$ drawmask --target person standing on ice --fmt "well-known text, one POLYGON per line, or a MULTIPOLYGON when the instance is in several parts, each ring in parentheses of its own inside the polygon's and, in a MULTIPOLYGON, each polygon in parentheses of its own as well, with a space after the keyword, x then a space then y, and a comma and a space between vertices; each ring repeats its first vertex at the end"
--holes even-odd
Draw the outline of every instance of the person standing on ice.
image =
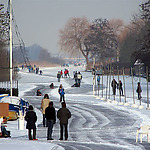
POLYGON ((138 100, 142 99, 141 98, 142 89, 139 81, 138 83, 137 90, 136 91, 138 94, 138 100))
POLYGON ((98 85, 100 85, 100 75, 98 73, 97 80, 98 85))
POLYGON ((52 136, 53 126, 55 124, 56 120, 56 112, 54 106, 53 108, 53 104, 52 100, 49 104, 49 105, 45 110, 45 116, 47 120, 48 129, 47 132, 47 140, 53 140, 52 136))
POLYGON ((117 83, 115 79, 113 79, 111 84, 113 93, 113 95, 116 95, 116 91, 117 83))
POLYGON ((62 98, 65 103, 65 99, 64 94, 65 94, 64 89, 61 83, 60 86, 58 90, 58 92, 60 95, 60 102, 62 102, 62 98))
POLYGON ((74 75, 75 83, 76 85, 78 83, 77 72, 77 70, 74 75))
POLYGON ((62 78, 63 78, 63 72, 62 69, 60 73, 62 78))
POLYGON ((61 74, 61 72, 59 70, 57 74, 58 82, 60 82, 61 74))
MULTIPOLYGON (((44 97, 41 102, 41 106, 43 117, 43 125, 45 128, 45 109, 49 106, 50 100, 48 94, 45 94, 44 97)), ((46 121, 46 127, 47 125, 47 119, 46 121)))
POLYGON ((80 72, 78 72, 77 75, 77 82, 80 88, 81 79, 82 81, 82 76, 80 72))
POLYGON ((123 89, 121 80, 119 80, 118 87, 120 96, 123 96, 123 89))
POLYGON ((37 120, 37 118, 36 114, 33 110, 33 106, 31 105, 30 105, 27 112, 26 111, 25 119, 27 122, 26 129, 28 129, 29 140, 37 140, 36 137, 36 125, 35 124, 37 120), (32 138, 31 130, 33 130, 33 136, 32 138))
POLYGON ((63 140, 63 128, 65 128, 65 140, 69 139, 68 138, 68 119, 71 118, 71 111, 70 113, 69 109, 66 108, 66 103, 64 102, 62 102, 62 108, 59 109, 57 113, 57 117, 60 121, 60 139, 58 140, 63 140))

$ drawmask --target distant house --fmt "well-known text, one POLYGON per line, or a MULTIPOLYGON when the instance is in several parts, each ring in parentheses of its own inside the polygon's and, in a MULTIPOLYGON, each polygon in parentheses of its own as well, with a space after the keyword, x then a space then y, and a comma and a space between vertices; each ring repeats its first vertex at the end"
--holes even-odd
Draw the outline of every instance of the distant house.
POLYGON ((144 62, 143 64, 142 61, 139 59, 135 61, 134 66, 134 75, 139 76, 144 76, 145 74, 144 62))

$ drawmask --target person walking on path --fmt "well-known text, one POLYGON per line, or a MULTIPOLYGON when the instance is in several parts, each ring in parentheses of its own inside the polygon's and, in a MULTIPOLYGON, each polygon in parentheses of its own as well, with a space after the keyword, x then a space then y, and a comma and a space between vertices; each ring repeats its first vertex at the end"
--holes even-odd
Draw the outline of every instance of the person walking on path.
POLYGON ((120 96, 123 96, 123 89, 121 80, 119 80, 118 87, 120 96))
POLYGON ((116 95, 116 91, 117 83, 115 79, 113 79, 111 84, 113 92, 113 95, 116 95))
MULTIPOLYGON (((45 109, 49 106, 50 100, 48 94, 45 94, 44 97, 41 102, 41 106, 43 117, 43 125, 45 128, 45 109)), ((47 120, 46 122, 46 127, 47 125, 47 120)))
POLYGON ((62 102, 62 108, 59 109, 57 113, 57 117, 60 121, 60 139, 58 140, 63 140, 63 128, 65 128, 65 140, 69 139, 68 138, 68 119, 71 118, 71 111, 70 113, 69 109, 66 108, 66 103, 64 102, 62 102))
POLYGON ((61 74, 62 79, 63 77, 63 71, 61 69, 61 73, 60 71, 61 74))
POLYGON ((58 82, 60 82, 61 74, 61 72, 59 70, 57 74, 58 82))
POLYGON ((60 95, 60 102, 62 102, 62 98, 65 103, 65 99, 64 94, 65 94, 64 89, 61 83, 60 86, 58 90, 58 92, 60 95))
POLYGON ((26 111, 25 119, 27 122, 26 129, 28 129, 29 140, 37 140, 36 137, 36 125, 35 124, 37 120, 37 118, 36 114, 33 110, 33 106, 31 105, 30 105, 27 112, 26 111), (31 130, 33 130, 33 136, 32 138, 31 130))
POLYGON ((138 99, 139 101, 142 97, 141 98, 142 89, 139 81, 138 84, 136 92, 138 93, 138 99))
POLYGON ((53 126, 55 124, 56 120, 56 112, 54 106, 53 108, 53 104, 52 100, 49 104, 49 105, 45 110, 45 116, 47 120, 48 129, 47 134, 47 140, 53 140, 52 136, 53 126))

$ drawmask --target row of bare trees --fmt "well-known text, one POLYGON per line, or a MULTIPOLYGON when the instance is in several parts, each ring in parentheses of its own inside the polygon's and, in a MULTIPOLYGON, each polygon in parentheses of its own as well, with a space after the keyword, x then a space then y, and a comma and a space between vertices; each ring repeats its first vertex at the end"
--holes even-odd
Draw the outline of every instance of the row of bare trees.
POLYGON ((79 53, 83 55, 86 60, 88 66, 90 59, 94 57, 96 61, 100 61, 104 64, 116 61, 128 63, 132 65, 134 64, 135 60, 140 58, 145 64, 147 66, 150 60, 148 56, 150 49, 150 21, 150 0, 147 0, 147 3, 141 4, 140 9, 141 7, 141 13, 133 16, 131 22, 126 26, 121 19, 113 19, 109 20, 100 18, 94 20, 91 24, 85 17, 77 18, 71 18, 66 24, 64 28, 60 30, 60 38, 59 42, 61 49, 62 53, 67 53, 71 55, 75 55, 79 53))
POLYGON ((71 55, 75 55, 79 53, 80 53, 84 56, 86 60, 87 66, 89 65, 89 59, 94 57, 97 61, 101 60, 104 64, 104 60, 108 59, 109 58, 115 58, 117 53, 116 52, 118 46, 116 37, 108 21, 109 20, 99 18, 99 19, 94 20, 92 24, 84 17, 80 18, 71 18, 67 23, 64 29, 60 30, 60 38, 59 43, 63 52, 67 52, 71 55))

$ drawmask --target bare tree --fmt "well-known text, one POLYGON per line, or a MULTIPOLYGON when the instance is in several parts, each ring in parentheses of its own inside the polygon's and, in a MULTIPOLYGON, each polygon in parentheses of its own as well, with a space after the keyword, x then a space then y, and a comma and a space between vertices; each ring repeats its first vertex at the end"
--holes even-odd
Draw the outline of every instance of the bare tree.
POLYGON ((105 60, 108 60, 110 58, 115 58, 116 56, 116 52, 118 45, 115 34, 114 34, 112 29, 109 23, 106 19, 95 19, 91 26, 91 30, 89 35, 87 39, 88 42, 86 42, 87 47, 89 47, 91 55, 91 57, 97 58, 96 59, 97 61, 101 61, 104 65, 105 60))
POLYGON ((59 43, 61 47, 61 51, 62 51, 71 55, 72 56, 76 55, 80 53, 85 57, 88 66, 89 62, 88 58, 89 52, 89 51, 85 45, 85 40, 87 37, 89 33, 90 29, 90 24, 86 18, 84 17, 80 18, 71 18, 67 23, 64 28, 65 29, 60 30, 60 38, 59 43))
POLYGON ((113 19, 109 20, 109 23, 114 33, 114 34, 118 36, 124 28, 124 24, 123 20, 119 19, 113 19))

